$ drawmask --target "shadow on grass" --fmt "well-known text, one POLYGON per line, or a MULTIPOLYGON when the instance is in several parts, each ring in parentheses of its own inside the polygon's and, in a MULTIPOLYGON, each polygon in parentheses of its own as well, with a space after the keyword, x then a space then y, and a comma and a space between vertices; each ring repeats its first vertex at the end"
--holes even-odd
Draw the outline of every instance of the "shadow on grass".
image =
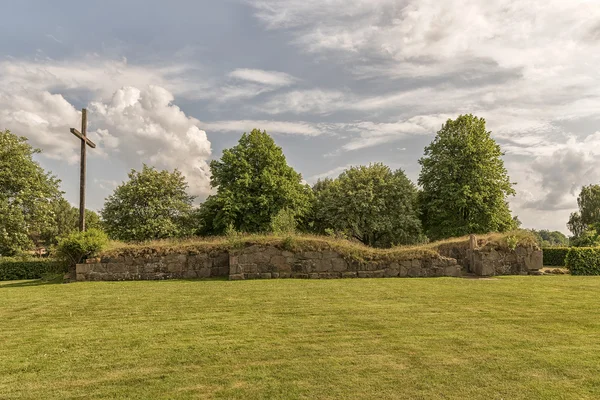
POLYGON ((33 280, 0 282, 0 289, 6 288, 27 287, 41 286, 59 284, 65 283, 64 282, 61 276, 60 278, 49 280, 39 279, 33 280))

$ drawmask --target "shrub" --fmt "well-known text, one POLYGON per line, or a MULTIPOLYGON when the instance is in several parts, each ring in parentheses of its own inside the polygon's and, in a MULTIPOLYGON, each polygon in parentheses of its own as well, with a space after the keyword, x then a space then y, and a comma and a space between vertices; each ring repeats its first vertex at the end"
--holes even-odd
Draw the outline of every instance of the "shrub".
POLYGON ((59 240, 57 248, 57 255, 72 266, 79 263, 86 258, 100 252, 108 243, 108 237, 103 231, 96 229, 91 229, 85 232, 79 232, 73 233, 59 240))
POLYGON ((20 260, 12 258, 0 258, 0 281, 5 280, 14 280, 39 279, 50 273, 55 274, 65 272, 65 264, 51 259, 20 260))
POLYGON ((561 267, 565 265, 565 261, 567 254, 570 249, 569 247, 551 247, 547 248, 543 248, 543 266, 552 266, 561 267))
POLYGON ((271 229, 273 233, 277 235, 286 234, 291 234, 295 233, 297 224, 295 219, 295 215, 294 211, 288 208, 283 208, 272 218, 271 223, 271 229))
POLYGON ((572 275, 600 275, 600 248, 570 248, 567 254, 565 262, 566 266, 572 275))

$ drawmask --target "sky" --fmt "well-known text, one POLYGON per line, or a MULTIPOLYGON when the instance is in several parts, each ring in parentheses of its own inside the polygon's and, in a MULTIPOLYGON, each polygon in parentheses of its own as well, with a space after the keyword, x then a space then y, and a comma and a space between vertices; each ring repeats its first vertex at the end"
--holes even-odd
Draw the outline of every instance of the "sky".
POLYGON ((487 127, 505 152, 504 161, 517 194, 509 199, 511 208, 527 228, 565 231, 569 214, 577 208, 576 196, 583 185, 600 183, 600 67, 600 2, 593 0, 174 0, 169 2, 149 0, 55 1, 0 0, 0 128, 27 137, 32 145, 43 150, 37 161, 60 178, 65 197, 73 204, 78 204, 79 166, 79 142, 68 130, 80 126, 81 108, 88 108, 88 135, 99 147, 88 152, 88 207, 97 210, 131 169, 140 169, 143 163, 170 170, 177 168, 185 174, 192 192, 201 201, 211 194, 209 162, 237 143, 241 134, 254 128, 265 129, 283 149, 288 161, 311 184, 324 177, 334 177, 350 166, 380 162, 404 171, 416 183, 423 150, 446 120, 469 112, 486 119, 487 127))

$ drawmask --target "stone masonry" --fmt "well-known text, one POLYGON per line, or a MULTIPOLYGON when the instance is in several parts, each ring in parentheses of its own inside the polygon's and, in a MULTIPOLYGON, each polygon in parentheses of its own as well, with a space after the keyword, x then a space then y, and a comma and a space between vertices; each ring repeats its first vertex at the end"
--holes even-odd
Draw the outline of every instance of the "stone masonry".
POLYGON ((231 280, 288 278, 320 279, 343 278, 400 277, 457 277, 466 272, 481 276, 530 274, 542 268, 542 251, 533 247, 518 247, 513 250, 501 249, 488 245, 455 254, 458 259, 442 255, 428 255, 420 258, 404 259, 390 261, 382 257, 378 259, 362 260, 353 259, 331 250, 293 252, 276 246, 258 245, 251 245, 240 249, 230 250, 188 251, 180 253, 166 254, 153 253, 134 256, 128 255, 90 259, 76 267, 76 276, 78 281, 150 280, 227 277, 231 280))

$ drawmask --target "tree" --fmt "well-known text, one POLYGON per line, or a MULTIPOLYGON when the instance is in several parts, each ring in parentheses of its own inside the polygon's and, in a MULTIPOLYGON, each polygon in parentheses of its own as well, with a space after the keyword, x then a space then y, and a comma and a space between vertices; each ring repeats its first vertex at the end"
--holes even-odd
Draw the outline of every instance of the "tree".
POLYGON ((491 138, 491 133, 485 129, 485 120, 471 115, 461 115, 455 120, 449 120, 444 124, 432 143, 425 148, 425 154, 419 161, 422 167, 418 182, 423 187, 420 198, 423 224, 427 235, 433 239, 438 239, 475 233, 485 233, 495 231, 503 232, 514 228, 515 224, 506 200, 507 196, 515 194, 503 163, 501 147, 491 138))
POLYGON ((564 246, 568 246, 569 242, 567 236, 562 233, 558 231, 541 230, 537 231, 533 229, 532 231, 537 238, 539 242, 542 247, 564 246))
POLYGON ((32 148, 24 137, 18 137, 7 130, 0 133, 0 255, 12 255, 30 248, 53 227, 53 206, 61 197, 59 186, 60 181, 44 170, 38 163, 33 160, 33 155, 42 152, 38 149, 32 148))
POLYGON ((344 234, 370 246, 379 247, 388 247, 400 244, 411 244, 423 239, 421 232, 421 224, 417 210, 417 189, 402 170, 393 171, 383 164, 378 163, 367 166, 353 167, 345 171, 336 179, 317 182, 314 189, 316 199, 314 207, 315 229, 320 233, 326 232, 330 229, 344 234))
POLYGON ((244 133, 235 147, 224 150, 221 160, 213 160, 210 165, 212 174, 211 181, 212 188, 217 188, 217 194, 208 197, 201 209, 202 232, 206 234, 223 234, 229 225, 237 231, 248 232, 266 232, 270 230, 272 219, 284 208, 291 210, 297 220, 301 220, 306 214, 309 208, 312 193, 307 185, 303 185, 301 175, 288 165, 282 150, 266 132, 254 129, 249 133, 244 133))
POLYGON ((187 236, 193 233, 190 220, 193 211, 192 204, 194 197, 188 195, 186 191, 188 186, 180 171, 159 171, 144 164, 142 171, 132 170, 129 174, 129 181, 124 183, 117 187, 112 195, 108 197, 101 214, 107 232, 111 238, 126 241, 137 241, 187 236))
MULTIPOLYGON (((54 229, 50 232, 47 238, 47 242, 57 243, 58 238, 64 237, 79 230, 79 208, 71 205, 68 201, 62 198, 54 204, 54 229)), ((100 217, 95 211, 85 209, 86 229, 96 229, 101 230, 102 228, 100 217)))
POLYGON ((597 232, 600 232, 600 185, 589 185, 583 187, 579 195, 577 200, 579 211, 571 213, 567 226, 573 235, 571 238, 571 245, 579 247, 592 246, 600 243, 600 238, 597 232))

